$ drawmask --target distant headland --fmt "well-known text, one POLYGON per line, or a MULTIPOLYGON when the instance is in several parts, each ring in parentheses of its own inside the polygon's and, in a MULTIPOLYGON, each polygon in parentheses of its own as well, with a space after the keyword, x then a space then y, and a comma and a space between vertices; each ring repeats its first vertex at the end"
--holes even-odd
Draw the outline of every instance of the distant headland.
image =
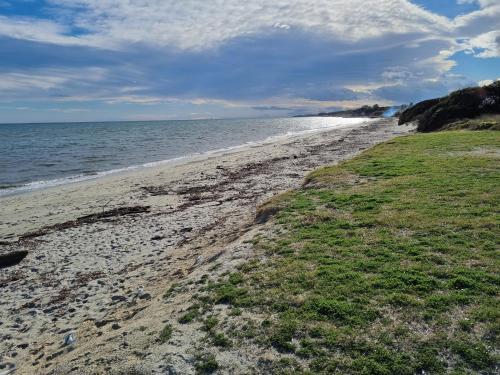
POLYGON ((408 107, 408 105, 396 106, 380 106, 377 104, 372 105, 374 106, 367 105, 354 109, 338 111, 328 112, 323 112, 316 114, 297 115, 293 117, 342 117, 349 118, 366 117, 373 118, 392 117, 397 116, 400 112, 408 107))

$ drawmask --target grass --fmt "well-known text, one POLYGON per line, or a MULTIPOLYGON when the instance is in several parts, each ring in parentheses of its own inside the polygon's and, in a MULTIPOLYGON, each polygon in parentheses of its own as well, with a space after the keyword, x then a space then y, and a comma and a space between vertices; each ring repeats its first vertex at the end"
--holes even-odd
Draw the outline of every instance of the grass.
POLYGON ((441 130, 459 130, 463 129, 470 130, 500 130, 500 115, 487 115, 477 118, 473 119, 469 119, 457 121, 450 124, 445 125, 441 130))
POLYGON ((199 308, 201 307, 197 304, 190 306, 187 310, 187 312, 180 317, 178 321, 182 324, 186 324, 190 323, 198 317, 199 317, 200 313, 199 308))
POLYGON ((216 371, 219 367, 219 365, 214 355, 210 354, 205 354, 197 357, 195 363, 195 369, 197 374, 210 374, 216 371))
POLYGON ((168 342, 171 338, 173 333, 173 329, 172 325, 168 324, 162 329, 162 330, 160 334, 160 341, 162 344, 168 342))
MULTIPOLYGON (((500 174, 498 153, 500 134, 492 131, 466 132, 451 131, 403 137, 379 145, 340 165, 317 170, 308 177, 306 186, 279 199, 275 210, 270 202, 264 209, 276 216, 276 224, 285 229, 277 238, 262 238, 255 242, 267 255, 267 262, 252 262, 205 288, 204 304, 225 304, 241 311, 248 310, 270 317, 263 322, 252 326, 252 336, 233 329, 232 336, 243 345, 247 342, 288 354, 274 365, 283 368, 283 363, 292 363, 286 373, 404 374, 427 373, 495 373, 498 359, 500 322, 499 289, 499 238, 500 174)), ((213 310, 209 324, 211 330, 218 324, 213 310)), ((237 323, 239 316, 229 315, 237 323)))
POLYGON ((231 340, 226 337, 223 333, 219 332, 214 332, 210 334, 210 335, 213 345, 217 346, 221 348, 228 348, 232 346, 232 344, 231 340))

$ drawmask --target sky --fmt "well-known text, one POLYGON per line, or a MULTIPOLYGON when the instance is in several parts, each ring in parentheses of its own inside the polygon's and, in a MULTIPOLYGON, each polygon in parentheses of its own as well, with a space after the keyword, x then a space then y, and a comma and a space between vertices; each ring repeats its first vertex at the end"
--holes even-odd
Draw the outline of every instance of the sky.
POLYGON ((358 107, 365 104, 396 105, 441 96, 461 87, 486 84, 500 78, 500 0, 157 0, 0 0, 0 123, 32 122, 153 120, 252 117, 277 117, 358 107))

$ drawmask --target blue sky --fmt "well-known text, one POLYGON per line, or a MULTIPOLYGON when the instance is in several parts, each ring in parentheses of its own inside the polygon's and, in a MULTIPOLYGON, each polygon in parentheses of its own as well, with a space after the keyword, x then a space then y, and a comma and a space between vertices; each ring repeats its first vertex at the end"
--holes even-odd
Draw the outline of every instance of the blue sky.
POLYGON ((182 0, 0 0, 0 122, 90 121, 285 116, 372 104, 391 105, 440 96, 460 87, 481 84, 500 78, 500 0, 182 0))

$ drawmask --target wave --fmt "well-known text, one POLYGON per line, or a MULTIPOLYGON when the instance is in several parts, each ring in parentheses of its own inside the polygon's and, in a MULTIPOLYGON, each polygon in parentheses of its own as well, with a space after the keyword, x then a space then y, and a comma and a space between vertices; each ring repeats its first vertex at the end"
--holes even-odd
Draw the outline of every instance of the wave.
POLYGON ((150 168, 164 165, 181 163, 190 161, 197 157, 208 157, 221 154, 226 154, 236 152, 248 148, 275 142, 298 136, 317 133, 348 127, 359 124, 374 121, 374 119, 360 118, 340 118, 329 118, 331 121, 327 124, 316 124, 309 129, 271 136, 259 141, 250 141, 243 144, 208 151, 200 153, 194 153, 164 160, 148 162, 147 163, 103 171, 90 171, 82 169, 80 173, 70 176, 47 180, 34 181, 21 185, 0 185, 0 197, 11 196, 38 190, 92 180, 111 175, 119 174, 146 168, 150 168))

